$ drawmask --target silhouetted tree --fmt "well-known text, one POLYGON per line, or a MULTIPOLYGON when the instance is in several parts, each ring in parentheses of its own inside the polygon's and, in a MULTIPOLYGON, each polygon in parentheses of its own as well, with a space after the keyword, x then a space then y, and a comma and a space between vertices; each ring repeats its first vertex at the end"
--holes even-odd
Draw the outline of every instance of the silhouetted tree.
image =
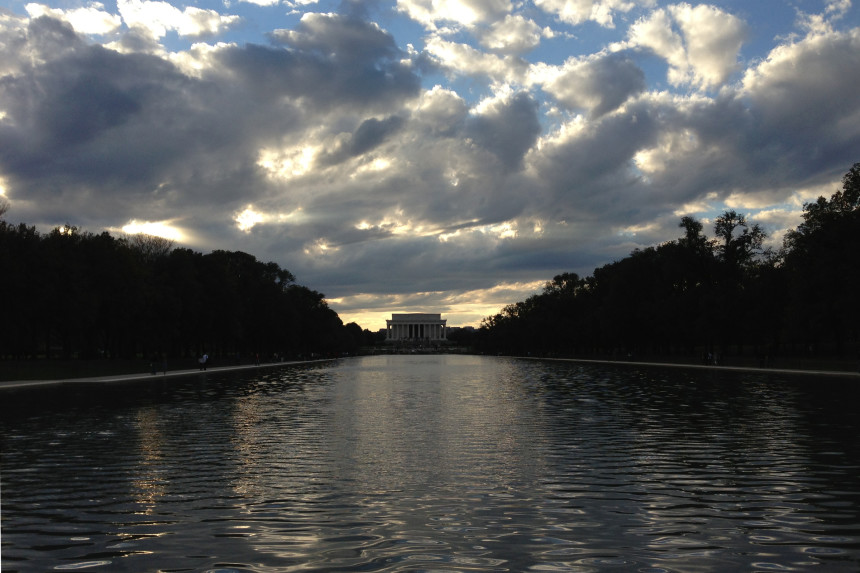
POLYGON ((14 226, 0 219, 0 268, 15 279, 0 281, 0 300, 15 301, 4 315, 4 329, 0 329, 0 358, 38 356, 129 358, 163 356, 195 356, 206 350, 211 356, 240 356, 284 354, 335 353, 353 342, 336 313, 328 307, 322 294, 296 284, 293 274, 274 263, 264 263, 244 252, 214 251, 206 256, 188 249, 174 249, 172 242, 155 237, 126 236, 118 239, 105 232, 97 236, 67 225, 43 235, 23 224, 14 226))
POLYGON ((546 283, 543 292, 503 307, 499 313, 484 319, 474 341, 481 351, 510 353, 545 352, 624 355, 743 351, 751 350, 762 358, 782 352, 859 352, 860 305, 855 302, 860 283, 860 162, 844 175, 841 188, 828 199, 822 197, 804 207, 803 222, 786 236, 781 253, 764 248, 765 233, 758 224, 749 224, 744 216, 730 209, 715 219, 715 239, 708 239, 700 222, 688 215, 679 222, 684 236, 657 246, 634 250, 629 256, 595 269, 592 276, 582 279, 572 273, 562 273, 546 283))
POLYGON ((857 346, 859 313, 856 294, 860 291, 860 187, 860 163, 855 163, 842 179, 842 190, 837 191, 828 199, 822 197, 804 206, 803 223, 786 235, 784 242, 785 265, 791 282, 789 322, 792 337, 802 343, 806 350, 822 351, 828 348, 839 355, 845 352, 847 342, 857 346))

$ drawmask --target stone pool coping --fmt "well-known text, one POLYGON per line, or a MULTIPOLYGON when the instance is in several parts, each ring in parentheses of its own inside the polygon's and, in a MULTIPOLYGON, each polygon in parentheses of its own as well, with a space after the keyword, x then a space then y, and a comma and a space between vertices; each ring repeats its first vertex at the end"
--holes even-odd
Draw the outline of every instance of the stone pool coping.
POLYGON ((682 368, 722 371, 731 371, 773 374, 781 374, 842 377, 851 378, 860 378, 860 372, 829 370, 795 369, 742 366, 710 365, 682 363, 614 360, 601 360, 569 358, 523 357, 519 357, 524 359, 599 364, 612 364, 638 366, 682 368))
MULTIPOLYGON (((25 380, 0 382, 0 390, 30 388, 59 385, 116 383, 163 379, 235 371, 309 364, 338 360, 335 358, 267 363, 256 365, 243 365, 211 367, 204 371, 197 369, 191 369, 152 373, 138 373, 65 379, 25 380)), ((512 357, 517 359, 568 362, 592 364, 606 364, 696 369, 796 375, 841 377, 846 378, 860 378, 860 372, 825 370, 815 370, 708 365, 681 363, 583 359, 571 358, 521 357, 512 357)))

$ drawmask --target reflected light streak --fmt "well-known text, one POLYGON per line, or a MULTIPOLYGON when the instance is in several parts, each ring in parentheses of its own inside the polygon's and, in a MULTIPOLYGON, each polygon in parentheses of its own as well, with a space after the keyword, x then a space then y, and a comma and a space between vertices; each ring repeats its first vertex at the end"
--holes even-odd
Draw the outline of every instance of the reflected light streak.
POLYGON ((152 515, 159 499, 165 495, 166 491, 164 480, 165 473, 161 468, 164 456, 163 447, 163 436, 160 429, 156 411, 151 408, 138 411, 136 415, 139 432, 140 459, 140 473, 133 483, 135 488, 136 500, 144 509, 141 513, 145 515, 152 515))

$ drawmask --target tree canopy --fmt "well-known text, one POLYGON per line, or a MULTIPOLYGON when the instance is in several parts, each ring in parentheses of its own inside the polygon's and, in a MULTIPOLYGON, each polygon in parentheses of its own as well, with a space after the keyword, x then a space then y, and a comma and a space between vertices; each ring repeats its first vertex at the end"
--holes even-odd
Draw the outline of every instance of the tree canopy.
POLYGON ((271 262, 265 263, 246 253, 219 250, 206 254, 174 246, 169 240, 141 235, 115 237, 108 233, 93 234, 71 226, 58 227, 44 235, 26 224, 13 225, 0 219, 0 267, 6 280, 0 281, 0 300, 4 301, 4 328, 0 330, 0 358, 46 356, 93 358, 104 357, 197 356, 204 352, 213 356, 294 355, 325 354, 353 350, 360 343, 326 302, 323 294, 296 283, 293 274, 271 262))
POLYGON ((803 223, 786 235, 782 249, 777 253, 763 247, 766 236, 760 225, 748 223, 745 216, 729 209, 714 220, 714 238, 705 236, 703 223, 687 215, 678 223, 684 234, 677 239, 657 246, 634 250, 629 256, 596 269, 585 279, 566 272, 547 282, 543 292, 504 307, 498 314, 484 319, 476 340, 481 350, 516 354, 551 353, 574 355, 658 355, 742 352, 761 354, 819 352, 834 355, 856 355, 860 346, 858 339, 860 270, 860 165, 856 163, 843 178, 842 190, 804 206, 803 223))

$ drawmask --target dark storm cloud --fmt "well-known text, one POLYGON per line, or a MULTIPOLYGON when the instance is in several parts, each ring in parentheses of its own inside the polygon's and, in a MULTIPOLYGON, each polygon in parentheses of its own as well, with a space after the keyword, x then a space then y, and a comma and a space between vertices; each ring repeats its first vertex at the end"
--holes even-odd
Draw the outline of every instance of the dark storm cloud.
POLYGON ((161 139, 157 148, 148 150, 143 147, 151 133, 154 107, 161 113, 184 112, 174 106, 188 86, 188 80, 164 60, 146 55, 124 55, 96 46, 87 45, 64 25, 48 17, 31 21, 29 29, 30 47, 38 55, 34 60, 43 64, 21 66, 23 73, 5 76, 0 84, 3 101, 12 121, 0 128, 0 163, 5 174, 25 185, 33 183, 31 191, 37 193, 41 184, 56 188, 66 182, 98 185, 100 181, 131 183, 152 178, 179 149, 171 149, 171 139, 161 139))
POLYGON ((395 104, 400 98, 417 96, 420 85, 419 79, 411 68, 404 65, 400 60, 401 55, 390 34, 373 24, 345 16, 330 14, 310 14, 304 17, 296 30, 279 30, 272 34, 273 40, 292 49, 279 56, 286 59, 288 54, 294 59, 288 63, 283 62, 277 67, 285 74, 281 79, 288 94, 305 96, 316 105, 327 106, 344 102, 351 102, 380 109, 395 104))
POLYGON ((371 118, 362 122, 356 131, 346 140, 338 144, 336 148, 326 153, 320 158, 319 163, 328 166, 337 164, 347 159, 359 156, 371 151, 383 143, 392 134, 400 130, 404 123, 403 117, 393 116, 382 120, 371 118))
MULTIPOLYGON (((348 37, 337 41, 331 37, 314 39, 312 32, 323 33, 332 29, 321 23, 293 41, 304 50, 262 46, 222 47, 209 55, 219 65, 190 76, 162 57, 136 53, 121 53, 87 43, 62 22, 46 17, 30 20, 26 42, 17 54, 17 72, 0 78, 0 96, 7 120, 0 124, 0 169, 19 208, 39 205, 41 198, 62 196, 64 206, 93 221, 113 210, 111 218, 164 217, 170 213, 220 208, 226 217, 242 202, 253 201, 272 189, 256 165, 259 147, 318 123, 324 115, 388 108, 417 93, 419 79, 397 59, 391 38, 376 27, 340 22, 348 37), (331 57, 320 48, 328 41, 334 53, 350 52, 349 58, 331 57), (361 37, 369 37, 369 47, 361 49, 361 37), (121 198, 136 195, 133 203, 121 198)), ((355 156, 371 149, 400 124, 398 117, 376 122, 369 120, 358 128, 346 152, 355 156)), ((22 211, 21 216, 34 220, 34 216, 22 211)))
POLYGON ((650 201, 644 194, 647 190, 630 166, 631 161, 638 149, 650 145, 656 135, 656 127, 649 113, 631 113, 607 116, 596 124, 595 128, 575 137, 545 144, 543 152, 532 159, 545 192, 538 194, 532 208, 534 214, 554 220, 590 220, 607 217, 630 220, 631 212, 638 213, 640 205, 647 205, 650 201))
POLYGON ((318 54, 324 58, 363 65, 391 58, 399 52, 393 38, 386 32, 374 24, 366 21, 342 15, 326 14, 307 14, 301 21, 295 30, 279 30, 271 34, 274 40, 309 54, 318 54))
POLYGON ((485 113, 476 115, 467 126, 466 135, 498 158, 503 169, 507 171, 515 171, 520 168, 525 154, 535 143, 541 131, 538 115, 538 105, 534 99, 526 93, 519 93, 508 100, 495 106, 485 113))
POLYGON ((359 65, 354 62, 341 62, 324 57, 320 54, 292 51, 274 47, 249 45, 245 47, 235 47, 222 50, 218 55, 218 61, 240 81, 248 85, 248 89, 270 101, 274 101, 286 97, 295 98, 304 106, 320 111, 349 106, 371 110, 389 108, 403 98, 418 95, 419 80, 411 70, 397 62, 378 63, 374 61, 359 65))

